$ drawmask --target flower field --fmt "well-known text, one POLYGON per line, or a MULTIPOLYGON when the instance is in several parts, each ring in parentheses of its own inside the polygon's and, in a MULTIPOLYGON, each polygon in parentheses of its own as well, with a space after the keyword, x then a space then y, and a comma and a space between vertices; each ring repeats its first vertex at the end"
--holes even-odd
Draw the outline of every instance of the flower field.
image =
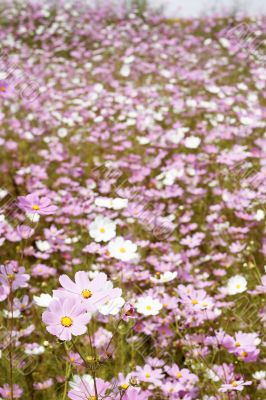
POLYGON ((0 399, 45 400, 104 400, 266 400, 266 228, 266 125, 265 18, 250 19, 228 16, 217 16, 186 20, 169 20, 152 11, 133 6, 102 4, 95 8, 81 2, 23 1, 0 2, 1 65, 0 70, 0 255, 0 399))

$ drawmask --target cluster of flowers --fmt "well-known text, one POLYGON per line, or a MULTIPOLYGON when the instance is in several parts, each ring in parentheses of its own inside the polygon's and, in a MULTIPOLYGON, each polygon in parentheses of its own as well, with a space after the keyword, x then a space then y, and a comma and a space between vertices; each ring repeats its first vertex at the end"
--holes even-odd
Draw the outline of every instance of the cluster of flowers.
MULTIPOLYGON (((173 22, 149 11, 128 10, 123 6, 90 8, 81 2, 74 8, 70 0, 31 2, 25 0, 6 6, 0 22, 1 45, 6 51, 0 62, 0 167, 1 177, 0 200, 0 327, 0 397, 4 399, 95 400, 179 400, 266 399, 265 301, 266 287, 265 257, 266 253, 266 149, 265 120, 266 74, 260 60, 230 41, 228 29, 243 22, 232 17, 197 19, 173 22), (31 76, 39 83, 38 94, 31 102, 11 88, 20 75, 29 94, 31 76)), ((265 19, 249 21, 249 27, 259 42, 264 40, 265 19)))

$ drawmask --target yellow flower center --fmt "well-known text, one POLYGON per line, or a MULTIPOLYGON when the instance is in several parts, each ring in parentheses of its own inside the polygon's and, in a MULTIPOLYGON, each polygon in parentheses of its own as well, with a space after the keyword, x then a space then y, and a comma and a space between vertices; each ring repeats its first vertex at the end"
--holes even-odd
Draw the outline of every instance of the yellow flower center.
POLYGON ((121 383, 121 387, 123 390, 127 390, 129 386, 129 384, 127 383, 123 383, 122 385, 121 383))
POLYGON ((105 233, 105 228, 100 228, 99 231, 100 229, 100 233, 105 233))
POLYGON ((179 371, 176 375, 176 378, 181 378, 182 376, 182 375, 179 371))
POLYGON ((61 318, 61 325, 65 327, 69 327, 72 326, 73 322, 71 318, 67 316, 63 316, 65 317, 61 318))
POLYGON ((0 86, 0 92, 6 92, 6 87, 4 86, 0 86))
POLYGON ((237 289, 240 289, 241 287, 240 283, 239 285, 238 283, 236 286, 237 289))
POLYGON ((36 211, 40 209, 39 205, 32 205, 32 209, 36 211))
POLYGON ((146 378, 150 378, 151 377, 150 373, 146 373, 145 376, 146 378))
POLYGON ((118 250, 122 253, 125 253, 126 251, 127 250, 123 247, 122 247, 118 250))
POLYGON ((197 305, 198 304, 198 300, 194 299, 191 300, 192 305, 197 305))
POLYGON ((152 308, 150 305, 147 305, 146 308, 146 310, 150 311, 152 308))
POLYGON ((235 381, 232 381, 231 384, 233 387, 237 387, 238 385, 239 384, 235 381))
POLYGON ((240 342, 236 342, 235 345, 235 347, 240 347, 241 346, 240 342))
POLYGON ((248 356, 248 353, 244 351, 241 353, 241 355, 244 359, 245 358, 248 356))
POLYGON ((96 397, 97 396, 92 396, 88 397, 88 400, 97 400, 96 397))
POLYGON ((11 280, 11 282, 15 280, 15 274, 9 274, 7 275, 9 280, 10 282, 11 280))
POLYGON ((92 292, 90 290, 86 289, 85 288, 82 292, 82 295, 84 299, 88 299, 92 296, 92 292))

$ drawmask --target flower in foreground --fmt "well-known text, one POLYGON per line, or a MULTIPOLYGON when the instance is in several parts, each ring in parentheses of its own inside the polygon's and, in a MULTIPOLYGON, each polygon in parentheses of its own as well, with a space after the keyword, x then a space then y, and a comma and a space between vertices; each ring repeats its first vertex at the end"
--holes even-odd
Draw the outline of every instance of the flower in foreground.
POLYGON ((101 241, 106 242, 110 240, 115 237, 116 233, 116 224, 110 219, 106 217, 101 216, 97 216, 93 222, 89 225, 89 233, 92 238, 97 242, 101 241))
POLYGON ((139 298, 136 304, 136 310, 141 314, 147 316, 153 315, 157 315, 162 308, 162 304, 156 299, 151 298, 153 297, 148 296, 146 297, 139 298))
POLYGON ((247 287, 247 282, 245 278, 243 276, 239 275, 235 275, 229 279, 227 286, 227 290, 228 294, 232 295, 246 291, 247 287))
POLYGON ((49 215, 54 213, 57 209, 56 205, 51 205, 51 201, 50 199, 46 197, 41 197, 41 199, 38 195, 34 194, 30 194, 26 196, 19 196, 18 199, 18 206, 23 210, 26 212, 35 214, 45 215, 49 215))
POLYGON ((85 333, 87 329, 86 325, 90 322, 91 317, 85 310, 83 305, 72 298, 68 298, 62 299, 54 299, 50 304, 48 310, 43 313, 42 318, 43 322, 47 325, 46 328, 48 332, 56 336, 61 340, 71 340, 72 335, 77 336, 81 335, 85 333))
POLYGON ((124 238, 119 236, 112 240, 108 245, 108 250, 111 256, 119 260, 124 261, 130 261, 137 258, 137 245, 133 243, 133 242, 129 240, 125 240, 124 238))
POLYGON ((80 302, 85 307, 87 311, 92 312, 97 311, 98 307, 103 304, 111 300, 121 296, 122 292, 120 288, 113 288, 112 282, 108 281, 105 273, 98 273, 94 279, 90 280, 87 272, 83 271, 78 271, 75 275, 75 283, 66 275, 62 275, 59 279, 63 289, 59 289, 54 291, 54 295, 60 298, 64 298, 68 297, 73 298, 80 302))
MULTIPOLYGON (((72 400, 96 400, 94 385, 93 379, 82 379, 82 377, 80 383, 76 385, 73 389, 68 392, 68 397, 72 400)), ((110 388, 110 384, 106 382, 99 378, 96 378, 97 393, 100 398, 104 398, 106 391, 110 388)))

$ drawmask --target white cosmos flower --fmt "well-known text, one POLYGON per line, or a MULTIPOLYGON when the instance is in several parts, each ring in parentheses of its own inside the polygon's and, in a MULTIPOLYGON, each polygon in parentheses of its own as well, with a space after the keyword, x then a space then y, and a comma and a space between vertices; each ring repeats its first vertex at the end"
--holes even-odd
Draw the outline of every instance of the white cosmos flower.
POLYGON ((51 246, 48 241, 44 240, 38 240, 34 243, 36 243, 36 247, 42 252, 45 252, 51 249, 51 246))
POLYGON ((137 312, 143 315, 148 316, 153 315, 157 315, 162 308, 162 304, 156 299, 151 298, 153 297, 148 296, 146 297, 139 298, 136 304, 136 308, 137 312))
POLYGON ((29 347, 25 349, 25 354, 30 355, 39 355, 44 353, 45 351, 45 350, 44 346, 40 345, 37 345, 31 348, 29 347))
POLYGON ((158 276, 150 278, 153 283, 166 283, 171 281, 175 279, 177 275, 177 272, 165 271, 167 272, 161 273, 163 274, 158 274, 158 276))
POLYGON ((133 242, 129 240, 125 240, 123 237, 119 236, 112 240, 108 245, 108 250, 111 256, 119 260, 126 261, 128 261, 136 259, 138 255, 137 252, 137 245, 133 243, 133 242))
POLYGON ((254 379, 259 380, 265 379, 266 377, 266 371, 260 370, 262 371, 257 371, 252 375, 254 379))
POLYGON ((116 236, 116 224, 110 219, 106 217, 101 216, 97 216, 94 220, 89 226, 89 233, 92 238, 97 242, 104 241, 102 242, 106 242, 108 241, 116 236))
POLYGON ((3 199, 8 193, 8 191, 4 189, 0 189, 0 199, 3 199))
POLYGON ((228 294, 232 295, 246 291, 247 287, 247 282, 245 278, 243 276, 239 275, 235 275, 229 279, 227 286, 227 290, 228 294))
POLYGON ((20 310, 14 310, 13 313, 11 311, 3 310, 3 314, 5 318, 10 318, 8 319, 15 318, 21 318, 22 316, 20 310))
POLYGON ((42 293, 44 294, 39 295, 41 296, 33 296, 34 303, 39 306, 42 307, 48 307, 52 300, 54 300, 54 299, 51 295, 42 293))
POLYGON ((95 199, 95 205, 105 208, 118 210, 121 209, 126 208, 128 204, 128 199, 120 198, 112 198, 104 197, 100 197, 95 199))
POLYGON ((201 140, 199 137, 195 136, 190 136, 185 139, 185 143, 184 143, 186 148, 193 149, 197 148, 200 144, 201 140))
POLYGON ((107 301, 106 303, 98 307, 98 310, 101 314, 106 315, 114 315, 118 314, 123 305, 124 305, 125 301, 122 297, 117 297, 117 298, 107 301))

